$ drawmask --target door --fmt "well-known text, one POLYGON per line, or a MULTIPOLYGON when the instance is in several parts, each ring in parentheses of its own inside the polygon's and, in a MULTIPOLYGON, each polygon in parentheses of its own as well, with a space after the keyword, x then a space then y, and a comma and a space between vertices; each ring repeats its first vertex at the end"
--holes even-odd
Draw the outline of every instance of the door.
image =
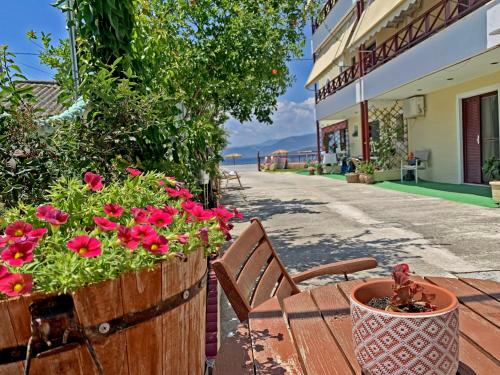
MULTIPOLYGON (((483 163, 492 157, 500 158, 500 136, 498 104, 498 93, 491 93, 481 96, 481 137, 482 159, 483 163)), ((488 182, 487 177, 483 175, 483 182, 488 182)))
POLYGON ((464 168, 464 182, 471 183, 482 184, 481 158, 481 99, 480 95, 475 97, 467 98, 462 100, 463 122, 463 140, 464 168))
POLYGON ((500 135, 498 99, 498 92, 481 95, 465 99, 462 101, 463 119, 463 142, 464 164, 464 182, 480 184, 488 181, 482 172, 482 164, 488 159, 492 157, 500 158, 500 135))

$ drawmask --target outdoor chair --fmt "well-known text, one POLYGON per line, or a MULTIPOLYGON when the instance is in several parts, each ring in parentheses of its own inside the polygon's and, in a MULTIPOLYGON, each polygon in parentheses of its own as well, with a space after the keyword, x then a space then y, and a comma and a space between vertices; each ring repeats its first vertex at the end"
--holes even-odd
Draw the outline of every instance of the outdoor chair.
POLYGON ((373 258, 361 258, 337 262, 315 267, 303 272, 293 275, 289 275, 274 249, 259 219, 252 219, 251 223, 229 248, 220 259, 212 263, 217 277, 240 321, 246 321, 251 310, 274 296, 281 300, 294 294, 300 293, 297 283, 320 276, 333 274, 344 275, 346 281, 348 274, 377 267, 377 261, 373 258))
POLYGON ((414 156, 413 163, 409 165, 410 161, 406 160, 401 160, 401 171, 400 169, 401 177, 401 182, 403 182, 404 176, 404 172, 410 171, 414 171, 415 181, 418 184, 418 170, 424 170, 427 168, 430 151, 427 150, 414 151, 414 156))
POLYGON ((221 180, 225 180, 225 189, 227 189, 229 181, 233 180, 237 180, 239 184, 240 187, 243 188, 238 172, 233 170, 232 171, 220 170, 220 176, 221 180))

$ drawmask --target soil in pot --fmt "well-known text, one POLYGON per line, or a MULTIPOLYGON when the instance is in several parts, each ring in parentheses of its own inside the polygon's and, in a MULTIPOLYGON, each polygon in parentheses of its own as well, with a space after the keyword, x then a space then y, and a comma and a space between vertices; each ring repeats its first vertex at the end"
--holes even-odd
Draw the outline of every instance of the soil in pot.
MULTIPOLYGON (((369 306, 385 311, 390 305, 390 297, 381 297, 379 298, 372 298, 368 303, 369 306)), ((405 305, 399 307, 403 312, 410 313, 417 313, 426 312, 426 306, 418 303, 413 303, 405 305)))

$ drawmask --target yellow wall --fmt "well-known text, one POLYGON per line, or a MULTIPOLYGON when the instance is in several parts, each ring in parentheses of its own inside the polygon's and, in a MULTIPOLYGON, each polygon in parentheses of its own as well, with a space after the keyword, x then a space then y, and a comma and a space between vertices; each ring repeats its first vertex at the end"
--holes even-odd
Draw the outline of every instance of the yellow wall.
POLYGON ((362 140, 361 134, 360 115, 348 119, 349 140, 349 144, 350 156, 357 156, 362 155, 361 138, 362 140), (358 130, 358 136, 354 138, 353 133, 357 124, 358 130))
POLYGON ((492 74, 442 90, 427 94, 425 98, 426 113, 424 117, 409 119, 408 134, 410 151, 425 149, 431 149, 429 168, 420 174, 423 179, 439 182, 454 183, 461 183, 459 171, 461 170, 459 155, 461 145, 458 140, 457 109, 457 96, 468 92, 485 88, 484 94, 491 90, 485 89, 495 85, 500 85, 500 72, 492 74))

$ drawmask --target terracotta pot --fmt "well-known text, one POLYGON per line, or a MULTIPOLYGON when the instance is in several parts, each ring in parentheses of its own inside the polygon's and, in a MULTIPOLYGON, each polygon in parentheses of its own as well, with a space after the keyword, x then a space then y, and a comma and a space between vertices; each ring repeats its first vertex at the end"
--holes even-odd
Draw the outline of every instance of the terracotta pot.
POLYGON ((359 176, 359 182, 362 183, 366 183, 366 179, 367 175, 364 173, 360 173, 359 176))
POLYGON ((404 313, 388 312, 371 307, 366 304, 373 298, 390 296, 392 292, 393 280, 378 280, 365 283, 354 289, 350 297, 351 304, 352 330, 356 357, 366 375, 382 374, 387 375, 402 375, 425 374, 448 375, 456 374, 459 363, 459 318, 457 298, 450 292, 445 289, 426 283, 420 283, 426 292, 436 294, 436 299, 432 302, 439 307, 436 311, 425 313, 404 313))
POLYGON ((357 173, 346 173, 346 179, 347 183, 359 183, 359 174, 357 173))
POLYGON ((321 175, 323 171, 322 167, 318 167, 316 171, 317 171, 317 175, 321 175))
POLYGON ((374 175, 372 174, 366 174, 365 177, 366 175, 365 179, 365 183, 370 184, 374 184, 375 180, 374 179, 374 175))
POLYGON ((492 197, 495 202, 499 202, 500 204, 500 181, 492 181, 488 184, 490 184, 492 192, 492 197))
POLYGON ((308 171, 310 176, 315 174, 315 169, 311 167, 308 169, 308 171))

